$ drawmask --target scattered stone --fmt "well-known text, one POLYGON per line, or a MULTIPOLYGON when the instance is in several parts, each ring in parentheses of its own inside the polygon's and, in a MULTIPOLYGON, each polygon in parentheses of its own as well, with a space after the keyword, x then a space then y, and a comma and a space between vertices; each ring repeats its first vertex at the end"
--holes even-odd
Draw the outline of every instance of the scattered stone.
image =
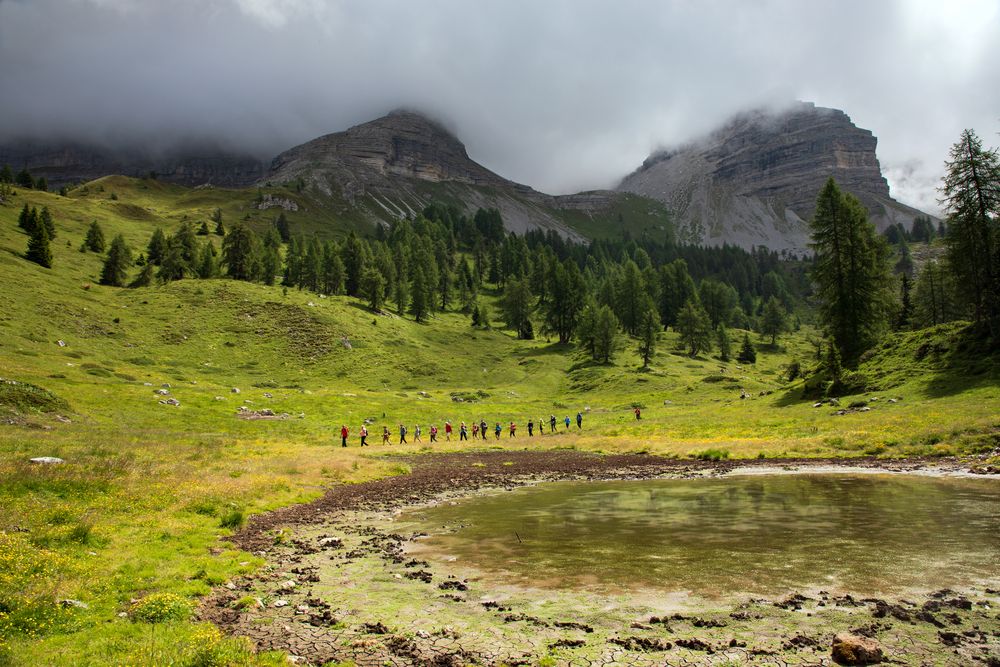
POLYGON ((170 394, 170 391, 167 389, 155 389, 154 392, 155 394, 163 396, 166 396, 170 394))
POLYGON ((66 347, 66 345, 65 341, 61 340, 58 340, 57 343, 59 347, 66 347))
POLYGON ((70 608, 89 609, 89 605, 86 603, 79 600, 71 599, 63 599, 59 601, 60 606, 70 608))
POLYGON ((226 399, 222 396, 215 396, 214 399, 216 401, 223 401, 226 399))
POLYGON ((231 393, 236 394, 240 394, 240 389, 236 387, 234 387, 231 389, 231 393))
POLYGON ((277 590, 282 591, 288 591, 293 590, 297 585, 297 581, 290 579, 280 583, 277 587, 277 590))
POLYGON ((47 456, 43 456, 41 457, 37 457, 29 459, 31 463, 40 464, 61 464, 65 462, 62 458, 47 456))
POLYGON ((833 641, 831 649, 831 656, 836 663, 842 665, 868 665, 880 663, 885 659, 881 648, 876 640, 843 632, 837 634, 833 641))
POLYGON ((823 404, 822 402, 815 402, 812 407, 815 408, 820 408, 824 405, 823 404))
POLYGON ((171 387, 172 386, 168 383, 164 383, 160 386, 165 389, 170 389, 171 387))
POLYGON ((273 604, 274 607, 279 608, 287 606, 289 603, 288 601, 283 599, 278 599, 280 600, 276 600, 273 604))
POLYGON ((424 391, 419 391, 417 395, 424 398, 428 398, 429 396, 428 392, 424 391))
POLYGON ((176 406, 180 406, 180 401, 175 398, 164 399, 159 401, 160 404, 176 406))
POLYGON ((269 399, 273 398, 273 396, 272 394, 268 392, 264 392, 263 395, 263 397, 269 399))

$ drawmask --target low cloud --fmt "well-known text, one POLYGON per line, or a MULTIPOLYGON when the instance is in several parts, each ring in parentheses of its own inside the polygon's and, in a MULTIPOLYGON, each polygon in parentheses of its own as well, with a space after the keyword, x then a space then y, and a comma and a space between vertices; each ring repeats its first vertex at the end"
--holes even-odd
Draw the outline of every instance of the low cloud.
POLYGON ((878 153, 895 197, 931 211, 944 158, 963 128, 974 127, 988 144, 996 144, 1000 121, 1000 7, 993 1, 955 3, 763 0, 759 2, 626 2, 497 0, 471 3, 457 0, 334 2, 307 0, 0 0, 0 90, 4 91, 2 138, 30 135, 166 147, 177 141, 210 142, 268 157, 294 144, 374 118, 400 106, 422 109, 442 119, 464 140, 472 157, 505 177, 554 193, 612 186, 657 147, 677 145, 707 132, 738 110, 799 99, 845 110, 859 126, 872 130, 880 140, 878 153))

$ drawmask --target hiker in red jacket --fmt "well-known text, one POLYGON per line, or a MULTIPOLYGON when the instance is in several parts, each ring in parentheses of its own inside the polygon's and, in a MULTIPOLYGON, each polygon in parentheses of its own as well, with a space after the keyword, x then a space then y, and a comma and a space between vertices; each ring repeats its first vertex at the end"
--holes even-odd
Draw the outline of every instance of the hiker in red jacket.
POLYGON ((342 447, 347 447, 347 440, 349 432, 346 425, 342 425, 341 432, 342 443, 342 447))
POLYGON ((450 441, 450 437, 452 433, 452 426, 449 421, 445 421, 445 425, 446 441, 450 441))

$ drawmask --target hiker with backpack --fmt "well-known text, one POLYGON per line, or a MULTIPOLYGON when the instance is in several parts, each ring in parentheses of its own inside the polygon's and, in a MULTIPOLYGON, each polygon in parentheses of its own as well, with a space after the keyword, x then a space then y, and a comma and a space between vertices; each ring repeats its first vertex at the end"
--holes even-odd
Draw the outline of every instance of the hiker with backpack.
POLYGON ((360 446, 362 447, 367 446, 366 439, 368 435, 368 431, 366 425, 363 423, 361 426, 359 433, 360 435, 360 446))
POLYGON ((347 440, 349 432, 346 425, 342 425, 341 432, 342 443, 342 447, 347 447, 347 440))

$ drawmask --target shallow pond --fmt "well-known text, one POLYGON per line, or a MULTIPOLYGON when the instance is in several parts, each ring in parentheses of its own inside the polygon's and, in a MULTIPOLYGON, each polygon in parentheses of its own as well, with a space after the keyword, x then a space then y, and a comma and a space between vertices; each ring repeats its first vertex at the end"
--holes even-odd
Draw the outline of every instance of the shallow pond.
POLYGON ((820 589, 868 594, 889 594, 1000 581, 1000 484, 996 480, 840 473, 744 475, 707 479, 548 483, 407 512, 400 520, 429 534, 415 549, 422 558, 452 562, 499 582, 545 588, 589 587, 602 592, 649 590, 681 592, 710 597, 733 594, 783 595, 795 590, 820 589))

